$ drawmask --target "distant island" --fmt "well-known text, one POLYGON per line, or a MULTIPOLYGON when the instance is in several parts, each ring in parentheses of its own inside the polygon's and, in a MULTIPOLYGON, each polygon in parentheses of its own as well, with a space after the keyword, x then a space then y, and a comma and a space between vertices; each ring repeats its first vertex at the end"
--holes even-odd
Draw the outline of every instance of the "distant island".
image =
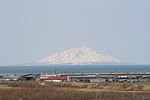
POLYGON ((34 64, 39 65, 88 65, 95 64, 93 65, 106 64, 121 64, 121 61, 120 60, 116 58, 103 53, 98 53, 94 50, 84 46, 80 46, 82 47, 71 48, 68 50, 58 53, 52 54, 49 56, 41 59, 35 62, 37 63, 34 64))

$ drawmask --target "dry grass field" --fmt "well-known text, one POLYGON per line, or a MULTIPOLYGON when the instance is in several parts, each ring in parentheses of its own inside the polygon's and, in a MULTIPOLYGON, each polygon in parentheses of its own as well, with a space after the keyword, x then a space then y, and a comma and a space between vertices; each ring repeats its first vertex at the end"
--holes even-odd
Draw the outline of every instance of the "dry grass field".
MULTIPOLYGON (((150 100, 150 92, 148 91, 138 91, 140 90, 132 91, 119 91, 115 90, 99 89, 95 89, 94 87, 90 87, 90 84, 79 83, 75 85, 75 83, 66 83, 68 84, 62 83, 63 84, 57 83, 50 83, 46 85, 43 86, 41 85, 37 82, 1 82, 0 85, 0 100, 150 100), (74 87, 69 87, 72 86, 74 87), (79 86, 81 87, 78 87, 79 86), (91 88, 88 88, 89 87, 91 88)), ((92 86, 94 86, 93 84, 92 86)))

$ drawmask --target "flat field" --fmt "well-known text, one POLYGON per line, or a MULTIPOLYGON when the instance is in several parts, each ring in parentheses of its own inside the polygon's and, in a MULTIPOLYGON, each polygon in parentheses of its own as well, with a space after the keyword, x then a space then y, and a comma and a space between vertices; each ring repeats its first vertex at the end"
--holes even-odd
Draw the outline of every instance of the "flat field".
POLYGON ((140 85, 139 85, 140 87, 138 87, 138 84, 135 84, 135 86, 130 85, 126 88, 133 87, 132 89, 127 89, 123 90, 121 82, 120 84, 115 83, 111 84, 108 85, 107 88, 101 89, 94 88, 94 84, 91 85, 90 83, 52 83, 40 84, 37 82, 15 82, 11 81, 13 82, 0 82, 0 100, 150 100, 150 91, 148 90, 141 90, 145 87, 140 85))

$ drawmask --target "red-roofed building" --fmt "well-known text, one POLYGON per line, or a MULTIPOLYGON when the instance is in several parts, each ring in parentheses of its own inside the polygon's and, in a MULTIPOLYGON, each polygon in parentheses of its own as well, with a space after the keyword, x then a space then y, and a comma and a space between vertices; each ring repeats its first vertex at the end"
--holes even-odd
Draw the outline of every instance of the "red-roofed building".
POLYGON ((55 77, 49 77, 45 79, 44 80, 44 81, 57 82, 62 82, 67 81, 67 77, 55 76, 57 77, 53 76, 55 77))

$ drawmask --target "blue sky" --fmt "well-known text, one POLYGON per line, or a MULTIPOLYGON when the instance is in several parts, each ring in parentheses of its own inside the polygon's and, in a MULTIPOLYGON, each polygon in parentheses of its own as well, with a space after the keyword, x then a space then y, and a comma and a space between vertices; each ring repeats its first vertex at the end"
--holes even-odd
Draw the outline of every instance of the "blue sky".
POLYGON ((97 51, 98 52, 107 54, 118 58, 125 62, 140 64, 150 64, 150 4, 150 0, 0 0, 0 65, 7 65, 20 64, 24 63, 33 62, 50 54, 63 51, 73 47, 76 47, 82 44, 97 51))

